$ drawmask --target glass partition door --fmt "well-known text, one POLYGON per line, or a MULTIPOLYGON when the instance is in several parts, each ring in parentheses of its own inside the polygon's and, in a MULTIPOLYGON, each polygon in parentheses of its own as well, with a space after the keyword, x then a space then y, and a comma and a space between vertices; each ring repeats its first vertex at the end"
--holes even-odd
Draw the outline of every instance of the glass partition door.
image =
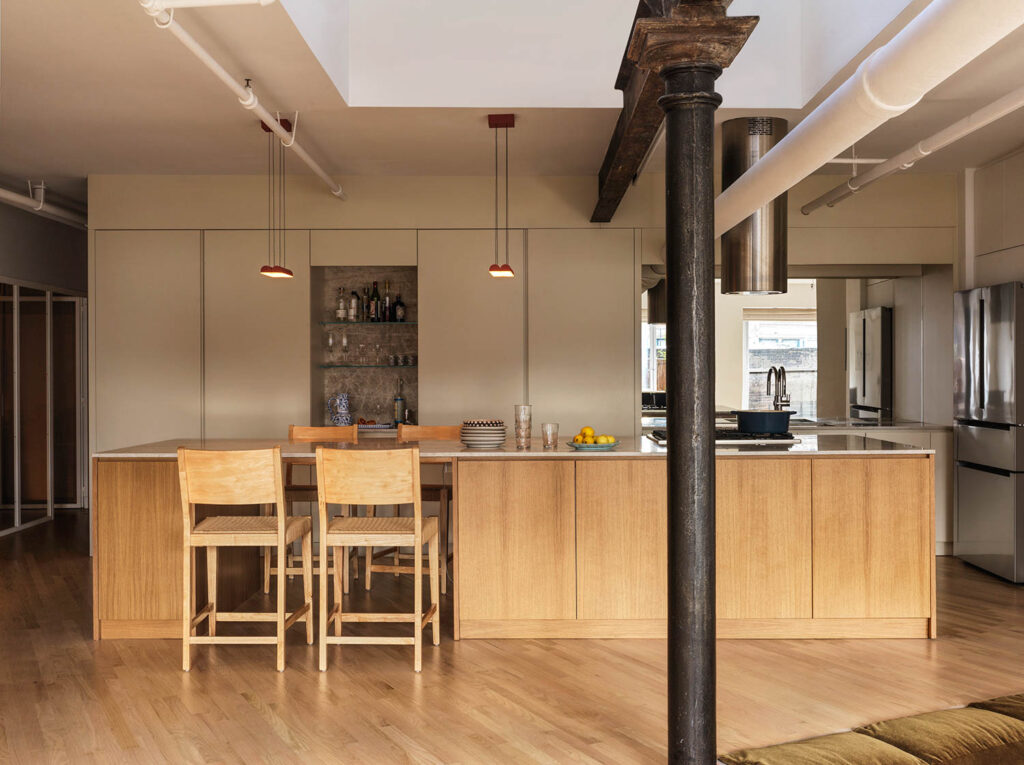
POLYGON ((83 348, 84 344, 84 299, 18 285, 0 284, 0 536, 51 520, 56 507, 85 507, 84 453, 85 445, 83 348))

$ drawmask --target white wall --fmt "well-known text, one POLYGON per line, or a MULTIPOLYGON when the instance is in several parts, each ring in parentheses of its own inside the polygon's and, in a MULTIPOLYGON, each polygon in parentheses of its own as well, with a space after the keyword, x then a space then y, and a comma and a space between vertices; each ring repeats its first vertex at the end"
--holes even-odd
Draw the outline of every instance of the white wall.
POLYGON ((31 286, 50 287, 84 294, 87 287, 87 236, 85 231, 78 230, 5 204, 0 204, 0 278, 31 286))
POLYGON ((814 282, 790 282, 788 293, 781 295, 721 295, 716 281, 715 314, 716 370, 715 401, 718 407, 739 408, 742 404, 742 392, 746 383, 743 372, 743 308, 816 308, 816 292, 814 282))

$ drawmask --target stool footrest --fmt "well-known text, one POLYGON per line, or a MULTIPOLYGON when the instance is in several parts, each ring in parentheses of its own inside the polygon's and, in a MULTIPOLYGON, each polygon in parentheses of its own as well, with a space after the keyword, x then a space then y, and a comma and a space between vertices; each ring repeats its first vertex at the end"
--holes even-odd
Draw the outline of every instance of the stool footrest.
POLYGON ((305 615, 311 612, 311 602, 307 602, 287 617, 284 624, 284 628, 287 630, 289 628, 305 615))
POLYGON ((437 610, 437 604, 432 604, 425 614, 423 615, 421 623, 421 627, 426 627, 430 622, 437 610))
POLYGON ((329 635, 326 639, 326 644, 350 644, 373 645, 414 645, 416 640, 412 637, 383 637, 361 636, 333 636, 329 635))
MULTIPOLYGON (((371 563, 371 571, 377 573, 403 573, 412 574, 416 573, 415 566, 392 565, 371 563)), ((424 575, 429 575, 429 569, 425 561, 420 571, 424 575)))
POLYGON ((345 612, 340 614, 342 622, 366 623, 415 623, 418 617, 416 613, 379 613, 357 612, 345 612))
POLYGON ((188 640, 192 644, 277 644, 277 636, 193 636, 188 640))

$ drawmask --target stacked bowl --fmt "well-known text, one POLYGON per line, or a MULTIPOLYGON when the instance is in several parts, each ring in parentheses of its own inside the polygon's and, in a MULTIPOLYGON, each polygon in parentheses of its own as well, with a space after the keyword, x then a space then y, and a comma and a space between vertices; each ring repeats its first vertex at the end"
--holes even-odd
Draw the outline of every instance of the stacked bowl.
POLYGON ((493 449, 503 446, 506 438, 506 428, 503 420, 489 420, 476 419, 464 421, 461 428, 461 441, 469 449, 493 449))

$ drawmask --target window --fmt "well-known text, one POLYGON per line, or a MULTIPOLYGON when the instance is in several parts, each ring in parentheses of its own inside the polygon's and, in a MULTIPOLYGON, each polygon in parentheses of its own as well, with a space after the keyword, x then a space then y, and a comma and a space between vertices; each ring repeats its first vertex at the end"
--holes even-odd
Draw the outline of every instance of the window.
POLYGON ((666 328, 664 324, 648 323, 647 318, 647 291, 641 295, 641 347, 642 391, 666 391, 666 328))
POLYGON ((785 367, 787 378, 787 391, 791 398, 790 408, 803 417, 816 417, 817 379, 817 326, 815 309, 774 308, 759 309, 743 309, 744 371, 746 382, 743 391, 743 408, 771 408, 773 397, 767 395, 767 374, 770 366, 785 367))

